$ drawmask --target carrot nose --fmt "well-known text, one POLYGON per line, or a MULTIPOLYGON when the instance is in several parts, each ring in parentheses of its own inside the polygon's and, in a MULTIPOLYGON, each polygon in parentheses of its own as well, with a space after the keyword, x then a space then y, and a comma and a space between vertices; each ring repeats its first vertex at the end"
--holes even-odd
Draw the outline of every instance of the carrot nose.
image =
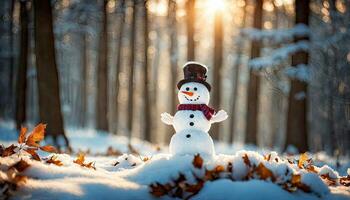
POLYGON ((189 96, 193 96, 194 93, 193 92, 181 91, 183 93, 189 96))

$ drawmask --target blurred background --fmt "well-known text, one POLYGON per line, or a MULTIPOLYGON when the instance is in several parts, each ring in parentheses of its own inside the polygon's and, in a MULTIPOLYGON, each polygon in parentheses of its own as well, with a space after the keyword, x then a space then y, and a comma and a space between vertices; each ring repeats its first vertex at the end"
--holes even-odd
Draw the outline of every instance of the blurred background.
POLYGON ((197 61, 209 66, 208 81, 212 86, 210 105, 216 109, 225 109, 230 116, 227 120, 212 127, 210 134, 215 140, 230 144, 249 144, 281 151, 324 151, 331 155, 350 155, 350 1, 344 0, 138 0, 1 0, 0 8, 0 125, 19 129, 22 125, 31 127, 40 122, 47 123, 47 135, 52 136, 55 146, 63 145, 56 140, 63 135, 67 146, 70 138, 65 137, 65 131, 70 128, 88 130, 93 129, 110 134, 138 138, 160 145, 167 145, 174 131, 172 127, 161 124, 160 113, 167 112, 174 114, 178 103, 176 83, 183 78, 182 66, 188 61, 197 61))

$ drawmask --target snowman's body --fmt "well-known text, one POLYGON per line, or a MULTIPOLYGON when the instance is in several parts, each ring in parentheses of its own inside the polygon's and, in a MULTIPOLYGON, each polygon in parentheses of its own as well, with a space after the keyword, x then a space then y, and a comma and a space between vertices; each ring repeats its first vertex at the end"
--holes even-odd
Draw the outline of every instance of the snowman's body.
MULTIPOLYGON (((214 115, 211 119, 208 119, 201 110, 180 110, 175 113, 174 117, 173 117, 167 113, 164 113, 160 116, 163 122, 169 125, 173 125, 176 132, 172 137, 169 145, 170 153, 174 155, 183 155, 188 154, 193 155, 198 153, 202 155, 213 156, 215 153, 213 141, 208 132, 210 128, 212 123, 222 121, 227 118, 226 112, 220 111, 214 115)), ((210 97, 208 89, 203 84, 195 82, 190 82, 182 85, 178 94, 178 97, 180 104, 195 104, 199 105, 201 104, 208 105, 210 97)))
POLYGON ((173 155, 192 155, 198 153, 204 156, 210 157, 214 155, 215 153, 213 141, 209 134, 203 131, 196 129, 184 129, 184 130, 177 132, 172 136, 169 147, 170 153, 173 155))
POLYGON ((209 131, 211 126, 211 122, 205 117, 201 111, 195 110, 197 111, 189 110, 180 110, 175 113, 173 121, 173 126, 176 132, 179 132, 183 130, 190 129, 197 129, 202 131, 207 132, 209 131))

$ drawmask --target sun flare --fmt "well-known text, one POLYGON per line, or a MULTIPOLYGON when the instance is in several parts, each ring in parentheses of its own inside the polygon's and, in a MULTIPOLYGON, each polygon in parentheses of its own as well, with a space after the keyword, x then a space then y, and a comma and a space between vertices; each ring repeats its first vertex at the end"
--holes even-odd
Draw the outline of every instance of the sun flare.
POLYGON ((212 13, 219 12, 220 12, 224 10, 226 5, 225 4, 224 0, 207 0, 205 4, 206 9, 209 11, 214 12, 212 13))

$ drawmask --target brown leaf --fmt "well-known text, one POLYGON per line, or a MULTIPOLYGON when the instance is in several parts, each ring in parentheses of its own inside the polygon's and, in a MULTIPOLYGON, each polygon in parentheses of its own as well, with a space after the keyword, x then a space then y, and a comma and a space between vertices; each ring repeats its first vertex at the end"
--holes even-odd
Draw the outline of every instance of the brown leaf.
POLYGON ((224 166, 220 165, 219 165, 215 167, 214 170, 215 173, 220 173, 224 171, 225 171, 225 170, 224 166))
POLYGON ((199 192, 203 187, 204 185, 204 181, 200 181, 195 184, 187 184, 186 186, 186 190, 185 190, 186 192, 195 193, 195 194, 199 192))
POLYGON ((85 160, 85 155, 81 153, 79 154, 78 155, 77 159, 73 161, 75 163, 82 166, 85 160))
POLYGON ((85 155, 81 153, 80 153, 77 158, 77 159, 73 161, 75 163, 83 167, 95 169, 96 171, 95 165, 94 167, 94 162, 90 162, 86 164, 84 163, 85 159, 85 155))
POLYGON ((1 156, 4 157, 10 156, 16 153, 14 150, 16 149, 16 146, 12 144, 13 145, 11 145, 3 150, 3 151, 1 156))
POLYGON ((298 162, 298 166, 300 169, 303 168, 303 165, 306 160, 307 162, 308 157, 306 153, 306 152, 302 154, 301 154, 298 162))
POLYGON ((307 165, 306 168, 306 169, 308 172, 317 173, 318 173, 316 169, 313 165, 309 164, 311 165, 307 165))
POLYGON ((301 175, 299 174, 293 174, 291 179, 291 183, 293 184, 297 184, 301 183, 301 175))
POLYGON ((39 145, 38 143, 44 139, 44 135, 46 126, 46 124, 44 124, 40 123, 40 124, 36 126, 32 132, 28 137, 26 143, 28 146, 39 147, 39 145))
MULTIPOLYGON (((94 162, 90 162, 87 164, 83 164, 83 166, 87 168, 91 168, 95 170, 97 169, 95 168, 94 164, 95 166, 94 162)), ((136 164, 135 163, 135 165, 136 165, 136 164)))
POLYGON ((21 127, 20 134, 18 138, 18 143, 21 144, 25 142, 25 138, 27 130, 27 128, 23 127, 21 127))
POLYGON ((195 168, 201 169, 203 165, 203 160, 200 155, 201 154, 196 154, 194 157, 192 164, 193 164, 195 168))
POLYGON ((267 154, 269 155, 265 155, 264 158, 265 160, 270 161, 271 157, 271 154, 267 154))
POLYGON ((44 145, 46 146, 42 146, 39 148, 43 151, 52 153, 56 153, 57 152, 56 148, 50 145, 44 145))
POLYGON ((21 159, 21 160, 10 166, 9 169, 15 169, 19 172, 22 172, 30 166, 27 162, 21 159))
POLYGON ((269 178, 271 178, 272 181, 275 181, 276 179, 274 175, 273 174, 270 169, 266 168, 266 166, 261 163, 255 168, 257 169, 255 169, 257 173, 260 177, 261 179, 265 180, 269 178))
POLYGON ((293 174, 291 180, 292 185, 303 191, 307 193, 310 193, 311 191, 310 187, 305 184, 301 182, 301 175, 299 174, 293 174))
POLYGON ((141 159, 143 160, 141 161, 146 162, 148 161, 152 158, 148 157, 145 157, 141 159))
POLYGON ((228 162, 227 169, 228 172, 232 173, 233 169, 233 167, 232 162, 228 162))
POLYGON ((247 154, 245 154, 242 158, 244 162, 247 166, 251 167, 251 163, 249 159, 247 154))
POLYGON ((342 177, 339 179, 339 183, 344 186, 349 187, 350 187, 350 175, 346 176, 348 177, 342 177))
POLYGON ((39 156, 36 152, 37 149, 26 149, 23 151, 25 151, 31 155, 34 160, 40 161, 41 160, 39 156))
POLYGON ((51 156, 49 160, 45 161, 47 162, 45 163, 52 164, 59 166, 63 166, 63 164, 58 158, 57 160, 57 156, 53 155, 54 156, 51 156))
POLYGON ((206 170, 205 173, 205 180, 215 180, 219 178, 220 177, 220 173, 224 171, 225 171, 225 170, 224 166, 220 165, 216 166, 213 170, 206 170))
POLYGON ((14 178, 11 180, 16 184, 18 184, 26 182, 26 181, 28 177, 24 175, 20 175, 16 174, 14 178))
POLYGON ((151 191, 150 192, 153 196, 157 197, 161 197, 167 194, 168 192, 168 190, 163 185, 159 183, 154 183, 156 184, 151 184, 150 187, 151 191))
POLYGON ((335 186, 336 184, 336 180, 330 177, 328 172, 327 174, 323 174, 322 173, 321 178, 324 179, 327 184, 327 185, 331 186, 335 186))

